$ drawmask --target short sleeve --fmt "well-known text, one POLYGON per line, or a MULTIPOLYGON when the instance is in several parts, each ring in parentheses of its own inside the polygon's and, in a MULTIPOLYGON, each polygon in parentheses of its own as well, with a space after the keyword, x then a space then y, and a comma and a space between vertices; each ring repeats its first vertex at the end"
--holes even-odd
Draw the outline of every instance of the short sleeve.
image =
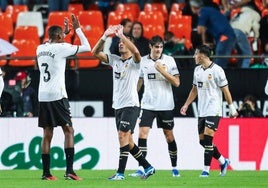
POLYGON ((171 73, 170 71, 171 75, 179 75, 179 71, 175 61, 173 57, 171 59, 171 73))
POLYGON ((216 81, 217 79, 217 84, 219 87, 223 87, 229 84, 228 83, 228 82, 224 71, 220 66, 216 73, 217 74, 216 79, 217 77, 216 81))

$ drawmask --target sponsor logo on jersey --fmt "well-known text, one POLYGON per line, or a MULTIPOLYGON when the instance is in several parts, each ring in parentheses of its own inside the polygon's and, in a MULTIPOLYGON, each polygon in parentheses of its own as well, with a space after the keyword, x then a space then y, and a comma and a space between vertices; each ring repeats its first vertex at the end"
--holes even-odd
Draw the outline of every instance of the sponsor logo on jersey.
POLYGON ((203 82, 198 82, 197 84, 199 88, 202 88, 203 86, 203 82))
POLYGON ((155 73, 152 73, 148 74, 148 79, 156 79, 156 77, 155 73))
POLYGON ((120 77, 121 73, 117 72, 114 72, 115 77, 116 79, 120 79, 121 75, 120 77))

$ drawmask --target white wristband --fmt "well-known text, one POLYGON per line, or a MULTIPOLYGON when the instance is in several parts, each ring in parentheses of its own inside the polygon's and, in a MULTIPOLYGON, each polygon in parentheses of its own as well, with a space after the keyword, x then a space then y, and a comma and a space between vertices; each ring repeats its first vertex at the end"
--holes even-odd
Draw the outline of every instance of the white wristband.
POLYGON ((106 41, 107 37, 108 36, 104 35, 101 37, 101 40, 106 41))
POLYGON ((233 104, 230 104, 229 107, 230 113, 231 115, 235 115, 236 111, 237 112, 233 104))

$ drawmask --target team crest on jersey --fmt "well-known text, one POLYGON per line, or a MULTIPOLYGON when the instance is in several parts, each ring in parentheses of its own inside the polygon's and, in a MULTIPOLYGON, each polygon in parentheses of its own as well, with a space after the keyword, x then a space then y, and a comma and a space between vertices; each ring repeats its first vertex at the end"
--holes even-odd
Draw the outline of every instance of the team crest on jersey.
POLYGON ((162 66, 165 71, 167 71, 167 67, 164 63, 162 66))
POLYGON ((212 75, 210 73, 208 76, 208 80, 211 80, 212 79, 212 75))

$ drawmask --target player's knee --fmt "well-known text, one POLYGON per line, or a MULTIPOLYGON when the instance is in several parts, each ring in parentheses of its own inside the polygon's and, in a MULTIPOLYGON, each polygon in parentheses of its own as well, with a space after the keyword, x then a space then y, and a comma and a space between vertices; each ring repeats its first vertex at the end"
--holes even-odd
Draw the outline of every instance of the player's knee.
POLYGON ((148 127, 149 128, 145 127, 140 127, 139 132, 139 138, 146 139, 147 139, 149 132, 150 128, 148 127))

